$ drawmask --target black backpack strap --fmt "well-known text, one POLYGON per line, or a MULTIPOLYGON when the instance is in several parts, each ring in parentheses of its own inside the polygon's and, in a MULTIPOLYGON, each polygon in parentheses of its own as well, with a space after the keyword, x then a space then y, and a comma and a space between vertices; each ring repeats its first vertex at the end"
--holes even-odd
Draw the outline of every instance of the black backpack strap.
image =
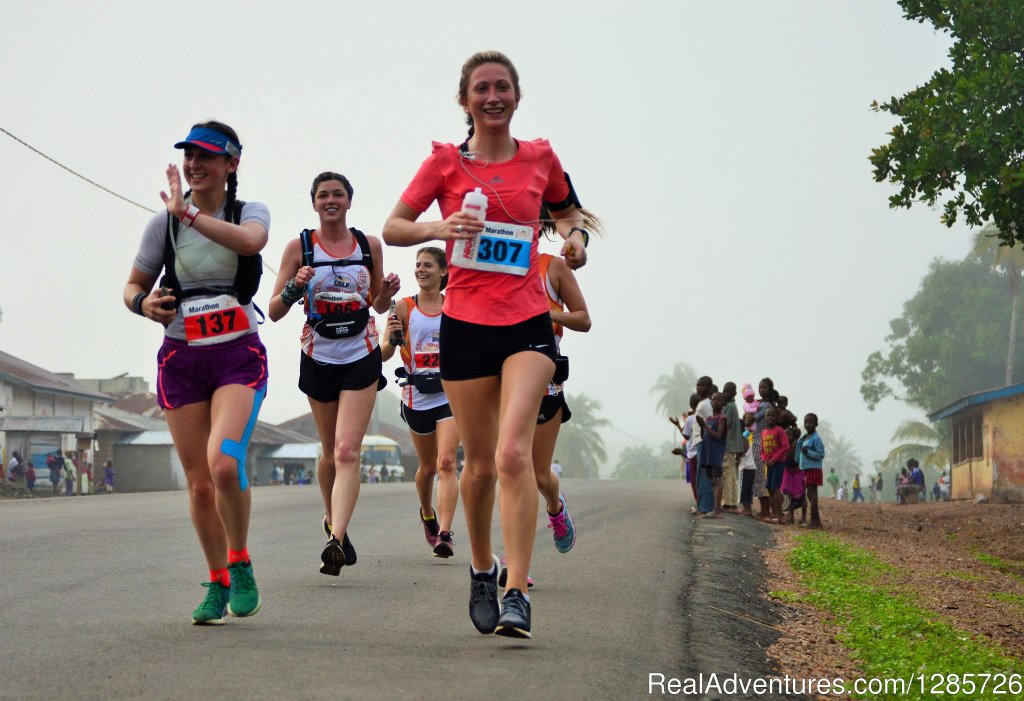
POLYGON ((174 246, 179 228, 179 219, 167 212, 167 222, 165 238, 164 259, 164 275, 160 281, 160 286, 172 290, 176 298, 176 307, 180 302, 180 287, 175 268, 175 250, 174 246))
POLYGON ((350 230, 358 243, 362 256, 362 263, 372 274, 373 268, 373 261, 370 246, 368 240, 363 232, 353 227, 350 230))
POLYGON ((314 255, 312 240, 312 233, 310 229, 305 229, 300 233, 299 237, 302 250, 302 265, 312 267, 314 255))

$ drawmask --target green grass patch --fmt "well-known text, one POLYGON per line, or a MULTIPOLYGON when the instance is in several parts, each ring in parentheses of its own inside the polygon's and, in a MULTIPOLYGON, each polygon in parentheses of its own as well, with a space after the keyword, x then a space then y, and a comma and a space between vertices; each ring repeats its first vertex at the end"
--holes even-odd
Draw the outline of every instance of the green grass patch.
POLYGON ((1006 570, 1011 568, 1015 565, 1010 562, 981 551, 974 551, 974 555, 977 560, 982 563, 998 570, 1006 570))
POLYGON ((791 603, 804 601, 805 597, 799 593, 787 590, 776 590, 768 593, 769 597, 785 603, 791 603))
POLYGON ((965 581, 979 581, 983 579, 983 575, 966 570, 954 570, 943 573, 942 576, 965 581))
MULTIPOLYGON (((848 647, 859 662, 865 679, 904 678, 924 674, 925 687, 915 683, 906 693, 872 694, 869 698, 888 699, 935 699, 930 680, 932 674, 1024 674, 1024 665, 993 643, 974 638, 918 605, 913 596, 897 592, 883 583, 880 578, 894 569, 865 550, 851 546, 828 534, 808 533, 798 537, 798 544, 787 559, 809 590, 806 600, 831 615, 841 630, 837 637, 848 647)), ((993 694, 991 684, 986 691, 960 695, 946 693, 943 698, 1006 699, 1005 695, 993 694)), ((852 693, 852 680, 846 680, 852 693)))
POLYGON ((1024 582, 1024 576, 1013 570, 1018 570, 1024 568, 1024 561, 1009 561, 989 554, 979 550, 974 550, 973 554, 978 561, 1006 575, 1024 582))
POLYGON ((1003 592, 995 592, 990 594, 991 598, 1004 602, 1015 604, 1024 609, 1024 595, 1014 594, 1003 592))

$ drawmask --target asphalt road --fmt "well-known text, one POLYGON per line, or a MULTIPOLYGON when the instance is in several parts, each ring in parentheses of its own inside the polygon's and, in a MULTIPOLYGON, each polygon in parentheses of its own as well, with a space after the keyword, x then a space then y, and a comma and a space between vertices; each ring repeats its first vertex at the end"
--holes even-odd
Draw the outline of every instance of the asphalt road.
POLYGON ((539 527, 532 574, 538 582, 531 595, 534 638, 528 642, 478 634, 468 619, 468 547, 460 508, 454 525, 456 558, 435 559, 422 536, 412 484, 364 485, 350 532, 360 561, 335 579, 318 573, 322 508, 317 487, 260 487, 255 489, 250 546, 264 607, 256 616, 213 628, 190 625, 190 615, 205 591, 198 585, 208 574, 190 523, 185 493, 122 494, 0 502, 0 698, 5 699, 386 699, 606 699, 683 698, 649 691, 649 673, 681 678, 702 672, 757 677, 770 673, 763 649, 775 639, 772 608, 759 596, 764 576, 758 553, 768 540, 767 527, 736 515, 719 521, 693 519, 686 506, 691 502, 680 482, 565 481, 565 490, 580 535, 572 553, 557 554, 548 529, 539 527))

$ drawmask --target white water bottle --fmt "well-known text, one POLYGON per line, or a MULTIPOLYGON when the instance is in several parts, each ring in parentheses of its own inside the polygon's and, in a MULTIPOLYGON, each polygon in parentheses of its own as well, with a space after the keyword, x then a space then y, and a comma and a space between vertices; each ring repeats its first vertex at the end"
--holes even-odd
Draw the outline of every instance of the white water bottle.
MULTIPOLYGON (((478 186, 474 191, 465 193, 461 211, 477 219, 482 223, 486 222, 487 197, 478 186)), ((462 239, 456 240, 453 250, 452 263, 458 266, 473 267, 472 262, 474 258, 476 245, 479 238, 475 237, 471 239, 462 239)))
POLYGON ((477 219, 482 223, 486 221, 486 213, 488 202, 487 196, 482 191, 478 186, 474 191, 465 193, 461 211, 477 219))

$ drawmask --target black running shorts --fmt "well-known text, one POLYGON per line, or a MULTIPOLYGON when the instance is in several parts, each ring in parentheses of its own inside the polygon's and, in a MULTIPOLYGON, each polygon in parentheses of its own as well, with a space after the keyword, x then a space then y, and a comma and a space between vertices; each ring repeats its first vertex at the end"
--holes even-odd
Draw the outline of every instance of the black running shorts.
POLYGON ((323 403, 338 401, 340 392, 361 390, 376 382, 378 391, 388 384, 381 372, 382 368, 381 350, 377 347, 365 357, 359 360, 344 364, 330 364, 317 361, 301 352, 299 389, 310 398, 323 403))
POLYGON ((491 326, 461 321, 442 314, 440 325, 440 373, 443 380, 465 380, 500 375, 504 361, 514 354, 525 351, 536 351, 555 361, 556 350, 550 314, 546 312, 522 322, 508 326, 491 326))

